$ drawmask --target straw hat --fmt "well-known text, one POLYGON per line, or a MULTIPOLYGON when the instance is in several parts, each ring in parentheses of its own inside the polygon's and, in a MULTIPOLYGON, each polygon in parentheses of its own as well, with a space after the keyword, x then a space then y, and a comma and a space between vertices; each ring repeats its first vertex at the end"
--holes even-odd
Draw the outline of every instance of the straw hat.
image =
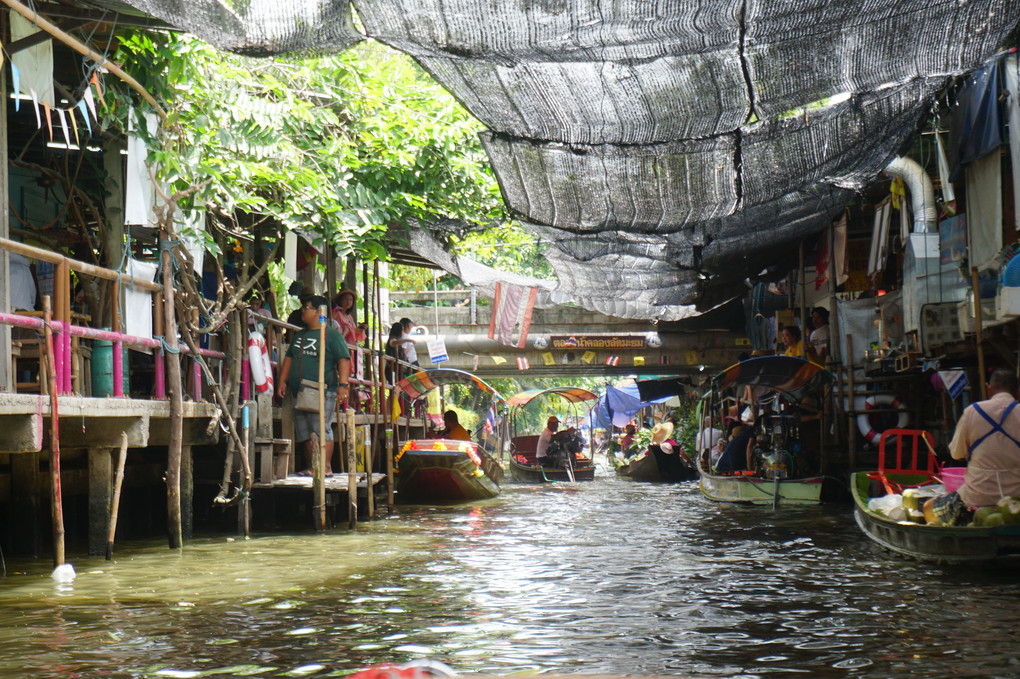
POLYGON ((553 415, 548 418, 547 423, 547 424, 556 423, 558 424, 560 421, 557 416, 553 415))
POLYGON ((349 289, 344 288, 338 291, 334 297, 337 302, 343 295, 348 294, 352 295, 352 296, 355 301, 358 299, 358 295, 356 291, 349 289))
POLYGON ((662 422, 655 425, 652 430, 651 441, 654 444, 658 445, 670 438, 673 433, 674 427, 671 422, 662 422))

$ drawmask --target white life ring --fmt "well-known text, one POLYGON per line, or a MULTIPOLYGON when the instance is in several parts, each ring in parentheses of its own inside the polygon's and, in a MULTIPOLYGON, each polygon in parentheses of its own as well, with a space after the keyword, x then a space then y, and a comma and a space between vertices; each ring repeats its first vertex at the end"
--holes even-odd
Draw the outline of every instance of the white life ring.
POLYGON ((272 368, 265 339, 260 332, 254 331, 249 334, 248 352, 251 377, 258 393, 271 393, 273 389, 273 377, 272 368))
POLYGON ((908 424, 909 416, 901 400, 896 396, 885 394, 876 395, 860 398, 856 402, 858 411, 865 411, 859 413, 856 418, 858 428, 868 443, 876 443, 883 432, 875 430, 871 422, 872 413, 866 412, 876 408, 885 408, 898 409, 898 418, 895 428, 903 428, 908 424))

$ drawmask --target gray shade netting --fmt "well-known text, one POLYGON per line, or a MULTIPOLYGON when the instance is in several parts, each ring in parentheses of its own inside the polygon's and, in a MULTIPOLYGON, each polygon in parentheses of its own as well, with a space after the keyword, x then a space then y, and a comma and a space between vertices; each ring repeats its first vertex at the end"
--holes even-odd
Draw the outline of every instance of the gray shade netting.
MULTIPOLYGON (((482 138, 509 208, 552 243, 548 254, 560 280, 553 295, 603 312, 630 317, 689 315, 689 305, 709 306, 764 263, 787 256, 792 243, 821 230, 851 195, 881 172, 952 78, 978 67, 992 56, 1020 20, 1020 2, 1013 0, 576 0, 354 0, 367 35, 410 54, 490 129, 482 138)), ((341 49, 357 40, 346 3, 336 0, 302 3, 264 0, 226 5, 226 0, 131 0, 132 5, 192 32, 218 46, 249 54, 341 49)))

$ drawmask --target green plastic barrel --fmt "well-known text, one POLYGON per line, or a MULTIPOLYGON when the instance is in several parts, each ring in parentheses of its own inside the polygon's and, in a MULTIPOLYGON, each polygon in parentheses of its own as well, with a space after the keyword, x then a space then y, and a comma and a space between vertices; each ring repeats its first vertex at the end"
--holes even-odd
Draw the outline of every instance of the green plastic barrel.
MULTIPOLYGON (((91 358, 91 380, 92 396, 97 397, 112 396, 114 392, 113 369, 113 342, 105 340, 93 340, 91 358)), ((122 345, 123 353, 122 372, 123 395, 129 395, 129 370, 128 349, 126 345, 122 345)))

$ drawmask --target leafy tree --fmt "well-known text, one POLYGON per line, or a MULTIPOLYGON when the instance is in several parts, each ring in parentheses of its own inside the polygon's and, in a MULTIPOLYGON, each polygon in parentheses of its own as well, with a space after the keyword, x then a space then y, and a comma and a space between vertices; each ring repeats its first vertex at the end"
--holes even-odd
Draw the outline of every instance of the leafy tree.
MULTIPOLYGON (((135 32, 122 37, 115 58, 167 107, 168 118, 157 139, 150 140, 150 159, 157 162, 163 179, 176 191, 198 186, 191 200, 210 207, 222 227, 250 235, 257 226, 268 226, 270 233, 297 228, 332 243, 340 254, 353 254, 362 259, 385 259, 389 226, 449 218, 479 225, 504 219, 504 209, 477 135, 482 126, 409 58, 372 41, 335 56, 287 60, 253 59, 218 51, 195 39, 178 35, 135 32)), ((113 82, 107 110, 123 130, 131 111, 130 92, 113 82)))

